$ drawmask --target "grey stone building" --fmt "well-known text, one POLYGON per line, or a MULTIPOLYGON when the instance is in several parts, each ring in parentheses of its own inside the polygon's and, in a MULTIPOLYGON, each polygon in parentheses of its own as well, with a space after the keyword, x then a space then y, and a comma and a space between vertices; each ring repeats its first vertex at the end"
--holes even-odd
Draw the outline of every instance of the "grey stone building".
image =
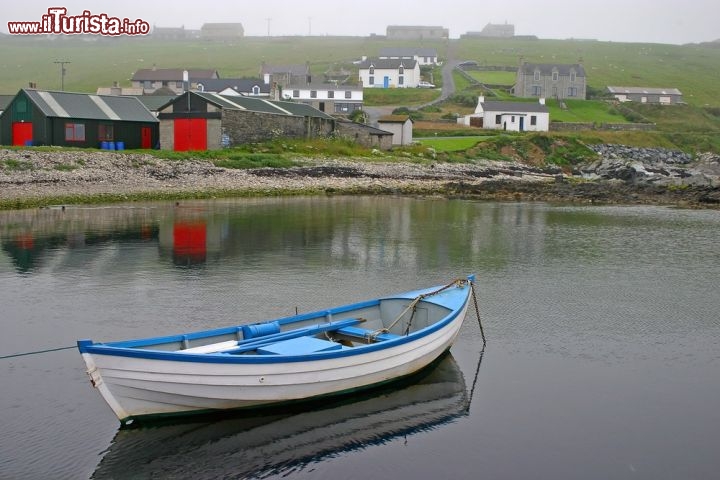
POLYGON ((587 90, 586 73, 582 64, 539 64, 523 62, 517 70, 514 92, 515 96, 526 98, 571 99, 586 99, 587 90))

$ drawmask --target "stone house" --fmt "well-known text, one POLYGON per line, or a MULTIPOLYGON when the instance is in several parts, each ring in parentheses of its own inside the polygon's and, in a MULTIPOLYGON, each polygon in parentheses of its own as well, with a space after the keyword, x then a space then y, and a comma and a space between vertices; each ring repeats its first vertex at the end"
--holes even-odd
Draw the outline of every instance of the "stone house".
POLYGON ((210 79, 218 79, 219 77, 217 70, 207 69, 159 69, 154 66, 149 69, 141 69, 137 70, 131 79, 133 88, 142 88, 142 94, 152 94, 161 88, 166 90, 170 93, 181 94, 188 88, 184 80, 185 70, 188 74, 189 89, 197 89, 197 83, 210 79))
POLYGON ((352 122, 348 120, 338 120, 336 124, 336 135, 353 141, 357 144, 370 148, 375 148, 379 150, 390 150, 392 147, 392 141, 394 133, 364 124, 352 122))
POLYGON ((265 84, 271 85, 275 84, 283 88, 289 85, 306 85, 312 83, 312 78, 309 63, 302 64, 280 65, 270 65, 263 62, 260 71, 260 77, 265 84))
POLYGON ((523 62, 517 70, 514 92, 515 96, 525 98, 579 99, 586 99, 587 86, 585 69, 582 64, 538 64, 523 62))
POLYGON ((421 80, 420 67, 417 60, 399 59, 379 59, 367 59, 359 64, 359 80, 364 88, 416 88, 421 80))
POLYGON ((196 150, 211 150, 247 143, 264 141, 279 137, 296 138, 309 138, 329 136, 335 131, 335 119, 311 106, 300 103, 267 100, 262 98, 238 96, 223 96, 215 93, 195 92, 187 92, 170 101, 159 109, 158 116, 160 123, 160 144, 162 149, 179 151, 196 150))

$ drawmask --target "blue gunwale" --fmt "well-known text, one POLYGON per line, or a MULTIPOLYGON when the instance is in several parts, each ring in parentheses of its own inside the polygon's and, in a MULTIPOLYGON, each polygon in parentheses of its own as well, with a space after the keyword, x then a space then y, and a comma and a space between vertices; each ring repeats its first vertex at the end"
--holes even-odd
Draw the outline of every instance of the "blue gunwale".
MULTIPOLYGON (((107 343, 96 343, 91 340, 79 340, 77 343, 80 353, 116 356, 157 360, 220 364, 261 364, 316 361, 342 357, 355 356, 378 350, 382 350, 412 342, 436 332, 451 323, 465 307, 470 298, 470 287, 467 283, 463 288, 456 288, 424 299, 424 301, 434 303, 451 309, 450 313, 439 321, 423 329, 408 335, 373 343, 340 350, 299 355, 275 356, 231 355, 224 353, 207 353, 197 354, 136 348, 161 344, 235 333, 242 327, 235 326, 176 335, 107 343)), ((418 295, 438 289, 434 287, 391 296, 273 320, 284 325, 325 317, 354 310, 378 305, 381 300, 404 299, 415 299, 418 295)), ((265 323, 257 322, 252 325, 265 323)))

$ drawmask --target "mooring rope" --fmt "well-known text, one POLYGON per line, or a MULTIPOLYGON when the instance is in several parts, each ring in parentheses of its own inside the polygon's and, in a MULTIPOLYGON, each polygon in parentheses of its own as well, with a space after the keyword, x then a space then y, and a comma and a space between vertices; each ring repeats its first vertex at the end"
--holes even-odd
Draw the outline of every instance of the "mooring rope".
POLYGON ((473 281, 470 281, 471 292, 477 317, 483 343, 483 349, 486 345, 486 340, 483 327, 479 310, 478 305, 475 289, 473 281))
POLYGON ((0 356, 0 360, 17 357, 34 355, 64 350, 75 348, 77 347, 73 344, 72 346, 60 347, 42 350, 27 352, 12 354, 10 355, 0 356))

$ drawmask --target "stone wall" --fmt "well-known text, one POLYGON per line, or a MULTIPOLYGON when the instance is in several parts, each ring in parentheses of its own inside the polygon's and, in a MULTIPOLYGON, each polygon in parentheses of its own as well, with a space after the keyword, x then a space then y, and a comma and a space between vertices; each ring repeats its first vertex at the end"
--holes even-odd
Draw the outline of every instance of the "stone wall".
POLYGON ((375 129, 366 125, 344 121, 346 122, 337 122, 336 134, 343 138, 347 139, 365 147, 372 148, 376 148, 380 150, 390 150, 392 147, 392 141, 393 135, 382 135, 372 134, 371 131, 375 129))
POLYGON ((319 118, 303 117, 225 109, 223 113, 222 123, 224 133, 229 137, 229 146, 253 142, 260 142, 280 137, 295 138, 312 138, 329 136, 334 130, 334 120, 319 118))

